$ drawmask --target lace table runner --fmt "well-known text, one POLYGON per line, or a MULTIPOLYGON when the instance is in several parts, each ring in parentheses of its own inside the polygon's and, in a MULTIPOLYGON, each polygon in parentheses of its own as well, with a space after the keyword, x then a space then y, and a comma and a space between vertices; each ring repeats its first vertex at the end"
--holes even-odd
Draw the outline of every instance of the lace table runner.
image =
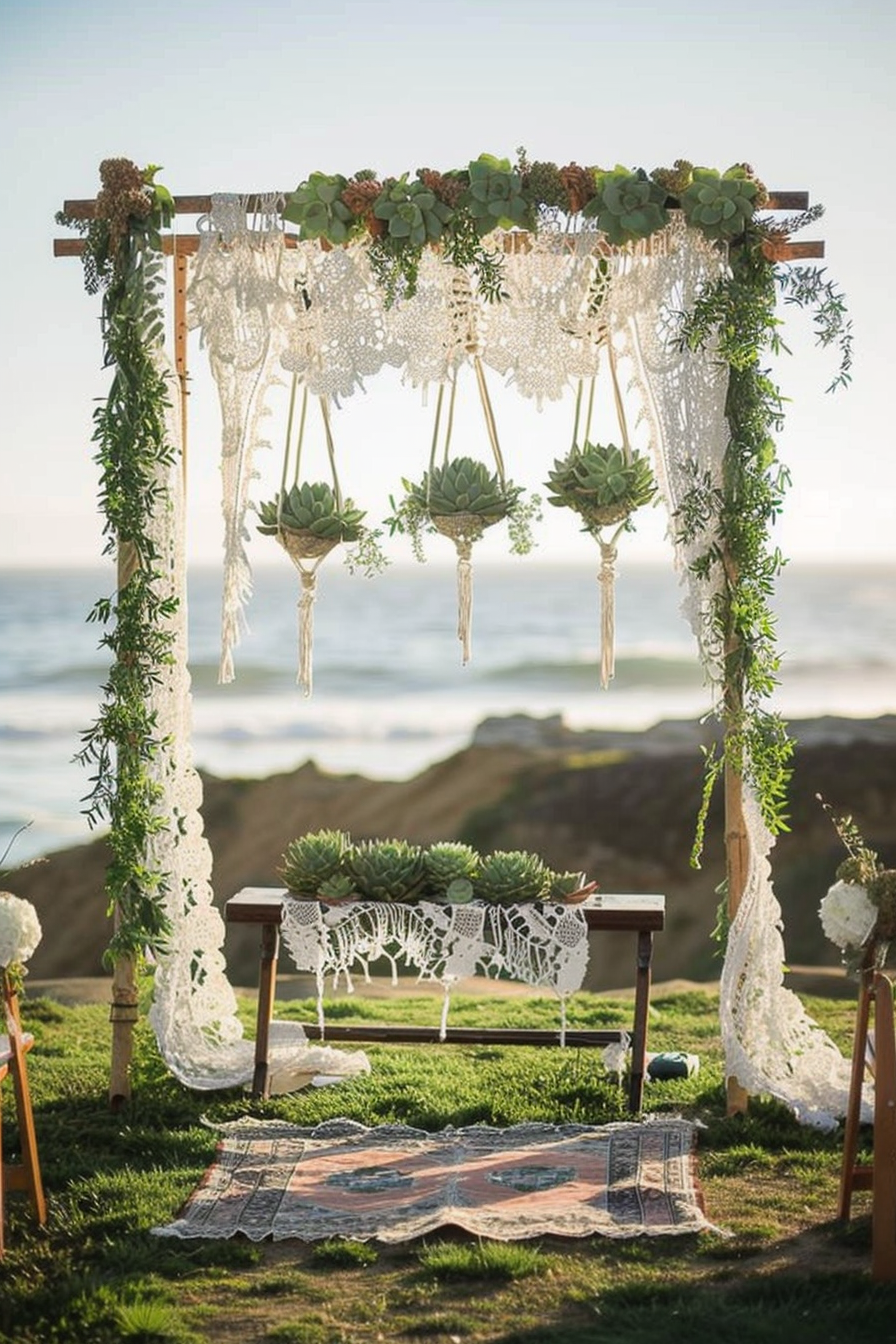
POLYGON ((534 986, 550 987, 561 1002, 561 1044, 565 1043, 567 998, 582 985, 588 960, 588 927, 582 910, 555 902, 500 906, 474 902, 468 904, 406 903, 379 901, 328 905, 311 900, 289 899, 284 902, 281 935, 297 969, 316 975, 318 1019, 322 1035, 325 1030, 323 1001, 326 979, 332 975, 336 985, 342 976, 351 993, 353 968, 358 968, 369 983, 371 962, 385 957, 391 965, 394 984, 399 961, 416 969, 420 981, 436 981, 445 988, 439 1036, 445 1038, 451 990, 458 981, 478 974, 496 978, 501 975, 534 986))

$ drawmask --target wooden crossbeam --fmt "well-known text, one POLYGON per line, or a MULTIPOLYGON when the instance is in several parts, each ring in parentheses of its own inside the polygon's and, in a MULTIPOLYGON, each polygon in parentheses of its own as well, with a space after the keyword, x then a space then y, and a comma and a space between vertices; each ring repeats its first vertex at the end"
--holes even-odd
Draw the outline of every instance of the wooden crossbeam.
MULTIPOLYGON (((825 254, 825 245, 823 240, 777 241, 773 245, 775 260, 789 261, 798 259, 823 258, 825 254)), ((197 234, 183 235, 163 235, 162 248, 166 255, 176 255, 179 259, 197 253, 200 240, 197 234)), ((58 238, 53 240, 53 256, 58 257, 78 257, 84 252, 84 241, 79 238, 58 238)), ((297 235, 286 233, 283 238, 287 247, 296 247, 297 235)), ((519 234, 520 240, 528 239, 528 234, 519 234)), ((508 235, 514 238, 518 235, 508 235)))
MULTIPOLYGON (((774 211, 803 211, 809 208, 809 193, 805 191, 771 191, 768 195, 768 202, 762 209, 774 211)), ((173 198, 177 216, 208 214, 212 207, 212 197, 208 195, 184 195, 173 198)), ((73 219, 89 220, 95 216, 95 199, 76 199, 64 201, 63 213, 73 219)), ((270 197, 263 197, 258 194, 249 194, 246 199, 247 214, 262 210, 263 202, 270 197)), ((292 193, 285 191, 279 194, 285 199, 292 193)))

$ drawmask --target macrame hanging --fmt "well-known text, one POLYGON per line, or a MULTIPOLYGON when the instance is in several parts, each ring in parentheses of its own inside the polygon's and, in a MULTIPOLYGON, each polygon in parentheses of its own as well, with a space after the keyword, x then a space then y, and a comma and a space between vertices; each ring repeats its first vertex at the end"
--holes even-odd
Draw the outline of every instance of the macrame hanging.
POLYGON ((584 390, 582 379, 578 382, 572 445, 567 457, 556 462, 548 481, 551 503, 571 508, 583 518, 586 530, 596 539, 600 550, 601 564, 598 576, 601 618, 601 687, 606 690, 615 674, 615 584, 618 539, 625 530, 631 530, 631 517, 636 509, 654 498, 656 486, 648 460, 638 455, 632 448, 617 374, 615 353, 608 337, 606 347, 621 445, 590 443, 590 433, 596 379, 590 380, 583 440, 578 442, 584 390))
POLYGON ((465 666, 471 659, 472 609, 472 548, 488 528, 506 518, 519 493, 516 487, 508 486, 492 407, 479 354, 474 354, 472 359, 495 467, 494 474, 482 463, 468 457, 449 457, 458 374, 453 372, 441 463, 437 459, 445 383, 439 385, 429 467, 425 477, 425 511, 434 528, 453 542, 457 556, 457 636, 462 646, 462 662, 465 666))
POLYGON ((303 480, 301 474, 303 444, 309 397, 308 388, 304 386, 294 453, 292 446, 298 379, 294 374, 291 387, 280 490, 274 499, 259 506, 260 533, 275 536, 299 573, 301 586, 298 607, 298 666, 296 679, 306 697, 311 696, 313 681, 313 611, 317 593, 318 568, 323 560, 341 541, 357 539, 361 514, 349 500, 343 500, 337 472, 327 396, 318 397, 321 411, 332 483, 303 480))

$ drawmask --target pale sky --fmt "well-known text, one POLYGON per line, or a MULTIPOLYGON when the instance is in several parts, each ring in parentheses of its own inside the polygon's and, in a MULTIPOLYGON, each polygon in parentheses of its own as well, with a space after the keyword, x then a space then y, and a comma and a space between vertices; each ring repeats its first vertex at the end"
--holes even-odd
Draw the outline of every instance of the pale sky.
MULTIPOLYGON (((794 478, 776 540, 793 559, 896 559, 896 457, 893 428, 893 263, 896 12, 891 0, 863 0, 831 10, 805 0, 759 0, 738 11, 709 0, 615 4, 594 0, 415 0, 349 0, 325 5, 275 0, 157 0, 151 5, 126 5, 117 0, 0 0, 0 169, 5 207, 0 218, 0 277, 4 335, 0 377, 0 565, 89 563, 101 552, 90 416, 108 381, 100 366, 99 299, 85 295, 79 261, 53 258, 54 214, 65 199, 95 196, 100 159, 116 155, 163 165, 159 178, 175 195, 294 187, 314 170, 349 173, 368 165, 382 175, 463 165, 483 151, 513 158, 522 144, 532 159, 652 168, 683 158, 719 169, 747 160, 772 189, 805 189, 828 213, 802 237, 824 237, 828 273, 846 294, 857 340, 852 389, 832 395, 824 391, 836 371, 835 355, 814 350, 809 317, 787 315, 785 337, 795 352, 776 371, 791 406, 778 449, 794 478)), ((432 421, 418 394, 387 375, 347 403, 336 430, 343 486, 377 518, 402 476, 425 466, 432 421)), ((220 557, 216 402, 196 337, 191 340, 190 548, 193 560, 220 557)), ((569 445, 572 401, 539 411, 493 379, 495 405, 509 476, 533 487, 569 445)), ((626 552, 645 561, 669 554, 660 512, 644 514, 626 552)), ((581 554, 587 543, 553 510, 541 549, 548 559, 581 554)))

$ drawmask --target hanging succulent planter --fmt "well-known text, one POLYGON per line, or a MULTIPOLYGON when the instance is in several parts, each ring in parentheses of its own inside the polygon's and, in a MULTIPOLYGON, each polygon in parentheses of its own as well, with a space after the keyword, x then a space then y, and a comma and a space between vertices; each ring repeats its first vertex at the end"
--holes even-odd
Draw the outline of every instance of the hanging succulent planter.
POLYGON ((601 686, 606 690, 615 673, 615 588, 617 544, 622 532, 633 530, 632 517, 636 510, 656 499, 657 485, 649 461, 633 450, 630 444, 612 348, 608 342, 608 360, 622 445, 591 443, 589 438, 595 381, 591 380, 583 443, 579 446, 578 436, 584 388, 580 381, 577 395, 572 447, 565 458, 556 460, 546 483, 551 504, 572 509, 583 519, 585 529, 598 543, 601 555, 599 578, 601 601, 601 686), (613 529, 607 536, 605 529, 613 529))
POLYGON ((462 665, 470 662, 472 619, 472 548, 489 526, 508 521, 512 554, 526 554, 532 547, 531 523, 538 514, 539 497, 525 502, 521 488, 506 479, 494 417, 481 362, 474 354, 474 366, 495 468, 468 456, 449 456, 456 388, 456 373, 452 378, 441 462, 437 460, 444 398, 444 383, 439 386, 429 468, 419 483, 403 480, 405 495, 399 504, 391 500, 394 512, 388 522, 391 532, 409 534, 416 559, 425 561, 422 538, 425 532, 437 532, 453 541, 457 556, 458 640, 462 643, 462 665))
POLYGON ((260 504, 258 531, 264 535, 274 536, 289 556, 300 575, 301 590, 298 608, 298 660, 297 681, 306 697, 312 693, 313 608, 316 597, 318 568, 325 557, 340 543, 358 543, 358 557, 368 573, 376 572, 385 562, 377 545, 379 534, 363 527, 364 512, 349 498, 343 498, 338 479, 327 397, 319 397, 332 481, 301 481, 301 457, 308 403, 308 389, 304 388, 293 464, 291 447, 298 378, 294 376, 291 390, 281 486, 274 499, 260 504))

